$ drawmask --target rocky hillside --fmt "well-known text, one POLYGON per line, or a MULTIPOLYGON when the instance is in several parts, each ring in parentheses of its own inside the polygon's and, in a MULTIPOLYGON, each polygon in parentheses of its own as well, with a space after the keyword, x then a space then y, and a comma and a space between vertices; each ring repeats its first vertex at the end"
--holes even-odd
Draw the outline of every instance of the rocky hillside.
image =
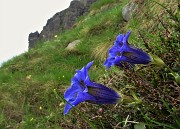
MULTIPOLYGON (((30 35, 33 42, 28 51, 4 63, 0 69, 0 129, 92 129, 180 129, 180 87, 180 52, 179 48, 180 44, 180 4, 178 0, 101 0, 93 1, 92 5, 90 0, 71 1, 69 8, 54 15, 47 23, 42 32, 36 32, 30 35), (74 107, 67 115, 63 114, 66 101, 64 99, 64 92, 71 86, 71 80, 78 69, 80 69, 93 60, 94 63, 89 71, 89 76, 92 81, 99 83, 116 91, 121 97, 119 101, 115 104, 95 104, 87 102, 83 102, 74 107), (119 57, 126 57, 124 61, 113 66, 107 70, 104 63, 108 56, 114 56, 119 57), (128 39, 128 43, 121 42, 116 37, 120 34, 126 34, 130 29, 131 33, 128 39), (142 51, 149 55, 148 64, 134 64, 137 60, 140 62, 144 60, 144 55, 141 55, 142 51), (117 50, 116 54, 108 54, 110 49, 114 44, 118 45, 117 50), (118 67, 121 65, 129 67, 118 67), (131 61, 129 64, 127 58, 131 61), (82 13, 82 17, 76 18, 81 15, 82 13)), ((89 90, 79 90, 87 86, 83 81, 80 81, 81 88, 74 89, 80 92, 89 92, 89 90)), ((102 90, 94 90, 94 96, 99 95, 102 90)), ((71 98, 76 98, 78 94, 73 94, 71 98)), ((103 95, 107 92, 103 89, 103 95)), ((93 94, 93 89, 90 90, 93 94)))
POLYGON ((97 0, 73 0, 72 2, 71 0, 70 6, 66 9, 62 11, 55 14, 52 18, 48 19, 47 23, 43 28, 43 29, 40 33, 37 31, 33 33, 30 33, 29 36, 28 40, 29 42, 29 48, 31 48, 35 46, 35 44, 41 41, 46 41, 51 39, 57 34, 64 31, 64 30, 72 28, 75 23, 76 19, 88 12, 90 5, 96 1, 97 0))

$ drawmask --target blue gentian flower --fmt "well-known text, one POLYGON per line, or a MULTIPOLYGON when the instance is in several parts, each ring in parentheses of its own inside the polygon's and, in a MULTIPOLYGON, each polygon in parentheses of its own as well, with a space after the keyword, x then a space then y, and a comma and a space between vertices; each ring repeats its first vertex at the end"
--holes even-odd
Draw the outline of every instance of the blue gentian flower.
POLYGON ((64 109, 64 114, 67 114, 73 106, 75 106, 84 101, 97 104, 114 104, 118 101, 120 97, 117 92, 101 84, 96 83, 91 81, 88 74, 88 70, 89 70, 93 63, 94 62, 89 62, 87 65, 80 70, 77 70, 76 73, 72 79, 70 88, 67 89, 64 95, 64 97, 67 102, 64 109))
POLYGON ((134 66, 134 64, 149 64, 147 63, 151 62, 151 58, 148 54, 144 52, 140 49, 128 44, 128 39, 130 35, 131 32, 129 30, 125 35, 123 34, 118 35, 114 44, 109 50, 109 56, 104 63, 104 65, 108 68, 109 68, 114 65, 121 67, 125 67, 129 68, 129 66, 123 66, 123 63, 126 62, 130 64, 130 66, 134 66))

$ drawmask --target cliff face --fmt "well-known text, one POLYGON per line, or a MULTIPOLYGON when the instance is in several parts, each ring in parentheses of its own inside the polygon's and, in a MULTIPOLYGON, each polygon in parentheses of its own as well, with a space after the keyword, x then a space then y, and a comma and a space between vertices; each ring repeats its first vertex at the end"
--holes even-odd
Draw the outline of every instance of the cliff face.
POLYGON ((29 48, 30 48, 34 47, 36 43, 39 39, 39 35, 40 35, 38 31, 37 31, 33 33, 30 33, 28 38, 29 44, 29 48))
POLYGON ((71 0, 70 6, 66 9, 62 11, 55 14, 52 18, 48 19, 47 23, 43 28, 43 29, 40 33, 37 31, 33 33, 30 33, 28 38, 29 44, 29 49, 35 46, 38 41, 46 41, 52 39, 54 35, 63 31, 64 30, 72 28, 77 18, 82 15, 89 11, 88 10, 91 4, 98 0, 73 0, 72 2, 71 0))

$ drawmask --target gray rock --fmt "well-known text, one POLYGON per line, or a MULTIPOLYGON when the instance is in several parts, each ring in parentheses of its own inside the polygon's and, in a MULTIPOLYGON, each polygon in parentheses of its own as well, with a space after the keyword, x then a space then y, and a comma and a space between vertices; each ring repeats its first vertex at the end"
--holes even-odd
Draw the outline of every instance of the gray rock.
POLYGON ((70 29, 73 25, 74 24, 76 19, 80 16, 84 14, 85 8, 82 2, 78 1, 72 1, 70 4, 69 8, 66 9, 60 12, 55 14, 53 17, 48 20, 46 26, 44 26, 42 32, 40 34, 40 39, 43 40, 48 40, 52 39, 54 35, 65 30, 66 29, 70 29))
POLYGON ((33 33, 30 33, 28 38, 29 44, 29 48, 33 48, 38 41, 39 39, 39 35, 40 35, 38 31, 37 31, 33 33))
POLYGON ((71 0, 70 6, 66 9, 62 11, 55 14, 52 18, 48 19, 47 23, 43 28, 43 29, 39 35, 35 38, 34 39, 36 40, 32 40, 34 35, 31 35, 34 33, 29 34, 29 48, 34 47, 36 43, 36 41, 47 41, 53 38, 56 34, 64 31, 64 30, 72 28, 75 23, 76 19, 81 16, 87 12, 90 6, 93 2, 98 1, 96 0, 73 0, 72 2, 71 0))
POLYGON ((64 49, 67 50, 75 50, 76 45, 80 43, 80 40, 76 40, 72 42, 68 44, 68 46, 64 49))
POLYGON ((129 21, 132 17, 133 12, 134 13, 138 6, 138 4, 133 2, 131 2, 127 4, 122 10, 122 14, 123 18, 125 21, 129 21))
POLYGON ((71 28, 74 24, 77 18, 82 15, 86 12, 85 7, 83 3, 79 1, 72 1, 69 7, 66 12, 64 19, 63 17, 63 22, 64 24, 63 29, 67 29, 71 28))
POLYGON ((97 1, 98 0, 80 0, 84 5, 85 7, 89 8, 91 4, 97 1))
POLYGON ((61 11, 60 13, 56 13, 52 18, 48 19, 47 23, 43 28, 43 29, 40 34, 40 40, 44 40, 46 41, 52 39, 54 35, 58 33, 58 32, 63 30, 63 18, 65 15, 66 10, 61 11))

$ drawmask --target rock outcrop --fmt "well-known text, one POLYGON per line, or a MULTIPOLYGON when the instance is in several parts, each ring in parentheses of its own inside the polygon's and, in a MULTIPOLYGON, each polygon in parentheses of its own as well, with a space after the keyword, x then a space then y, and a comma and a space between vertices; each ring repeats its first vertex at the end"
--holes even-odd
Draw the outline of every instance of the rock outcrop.
POLYGON ((29 35, 29 39, 28 37, 29 43, 29 49, 35 46, 38 41, 46 41, 52 39, 56 34, 61 32, 67 29, 68 29, 72 28, 76 20, 79 16, 81 16, 87 12, 88 12, 90 5, 96 1, 98 0, 73 0, 72 2, 71 0, 70 6, 66 9, 62 11, 55 14, 52 18, 48 19, 47 23, 43 28, 43 29, 40 33, 36 31, 37 32, 31 33, 29 35))
POLYGON ((30 48, 34 47, 36 43, 39 39, 40 34, 39 33, 37 30, 36 32, 32 33, 30 33, 28 38, 29 44, 29 48, 30 48))

